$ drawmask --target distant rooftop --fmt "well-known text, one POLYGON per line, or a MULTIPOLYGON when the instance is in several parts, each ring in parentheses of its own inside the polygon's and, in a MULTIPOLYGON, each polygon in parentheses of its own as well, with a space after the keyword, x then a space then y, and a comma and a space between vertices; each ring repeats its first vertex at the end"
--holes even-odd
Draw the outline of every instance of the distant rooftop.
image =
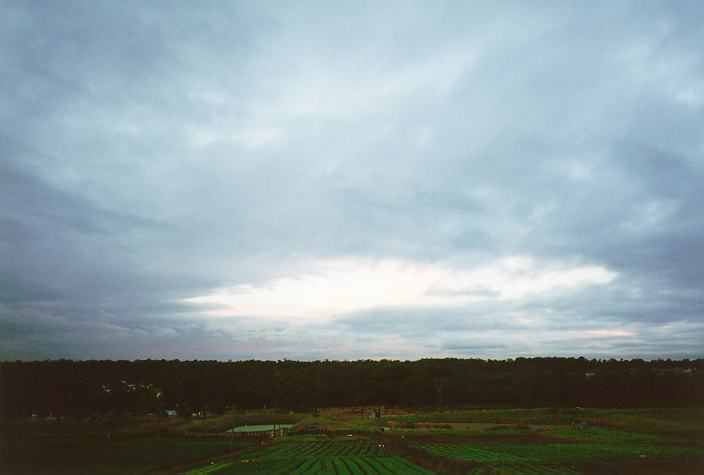
POLYGON ((225 432, 243 433, 252 432, 261 432, 284 428, 289 429, 293 427, 293 424, 265 424, 261 425, 246 425, 235 427, 225 432))

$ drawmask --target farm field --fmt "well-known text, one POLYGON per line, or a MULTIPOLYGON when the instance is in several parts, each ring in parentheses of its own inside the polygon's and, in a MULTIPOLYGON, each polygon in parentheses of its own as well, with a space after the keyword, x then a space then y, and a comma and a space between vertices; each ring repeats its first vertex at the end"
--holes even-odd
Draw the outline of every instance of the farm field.
POLYGON ((0 441, 0 474, 73 474, 77 473, 104 474, 147 474, 169 469, 182 464, 188 464, 234 450, 250 447, 254 441, 236 440, 231 444, 227 439, 195 438, 150 435, 139 432, 132 434, 129 430, 112 434, 108 439, 106 432, 39 432, 18 434, 3 432, 0 441))
POLYGON ((640 409, 585 409, 543 408, 539 409, 481 409, 387 412, 380 418, 337 416, 329 414, 276 414, 270 411, 246 412, 232 416, 195 419, 114 418, 85 422, 64 420, 55 422, 25 421, 0 426, 0 474, 127 474, 172 473, 206 474, 271 473, 389 474, 406 473, 490 474, 503 473, 547 474, 656 473, 704 473, 704 408, 640 409), (288 417, 294 423, 289 436, 228 439, 225 431, 233 425, 262 423, 288 417), (584 420, 586 427, 577 429, 570 423, 575 420, 584 420))
POLYGON ((649 458, 662 460, 704 457, 704 448, 623 444, 593 443, 552 443, 508 444, 494 443, 492 444, 424 444, 419 447, 439 456, 477 463, 487 469, 509 471, 515 473, 577 473, 576 467, 585 466, 597 459, 602 464, 627 464, 649 458))
MULTIPOLYGON (((356 437, 367 433, 368 440, 350 440, 340 429, 329 434, 332 440, 316 440, 315 436, 292 436, 274 441, 260 450, 211 465, 203 465, 188 473, 376 473, 567 474, 590 473, 704 473, 704 411, 696 408, 683 409, 629 410, 520 409, 514 410, 499 409, 431 412, 399 415, 374 419, 346 420, 347 427, 356 429, 356 437), (568 422, 576 418, 590 420, 585 428, 573 428, 568 422)), ((329 427, 330 420, 325 418, 321 422, 329 427)))
MULTIPOLYGON (((638 419, 637 430, 623 425, 623 421, 628 411, 614 411, 610 420, 607 411, 602 411, 598 423, 611 425, 589 426, 581 429, 549 424, 533 426, 516 425, 512 427, 497 426, 492 429, 476 430, 432 429, 404 436, 414 450, 421 450, 433 458, 437 466, 441 466, 443 460, 452 460, 458 463, 450 471, 454 473, 614 473, 704 473, 704 434, 702 430, 702 411, 698 409, 672 411, 681 417, 688 410, 690 419, 676 424, 666 418, 638 419)), ((662 417, 667 411, 656 411, 662 417)))
POLYGON ((220 474, 276 473, 285 474, 306 474, 310 473, 343 474, 432 474, 433 472, 400 457, 389 453, 384 445, 368 440, 338 441, 321 441, 290 443, 283 442, 271 445, 255 452, 249 453, 231 461, 210 464, 185 472, 189 475, 220 474))

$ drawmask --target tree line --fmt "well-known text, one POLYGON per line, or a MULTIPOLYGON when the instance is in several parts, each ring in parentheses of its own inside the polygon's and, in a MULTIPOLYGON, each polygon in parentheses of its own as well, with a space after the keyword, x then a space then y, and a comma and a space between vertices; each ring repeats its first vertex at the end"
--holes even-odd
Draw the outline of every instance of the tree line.
POLYGON ((320 407, 374 405, 395 405, 416 408, 445 408, 479 406, 531 407, 653 407, 701 405, 704 400, 704 360, 604 360, 554 357, 495 360, 445 358, 410 361, 381 360, 339 361, 189 361, 169 360, 0 362, 0 415, 5 419, 35 415, 78 416, 110 414, 162 413, 167 410, 175 410, 182 415, 197 413, 221 414, 230 408, 243 409, 313 410, 320 407))

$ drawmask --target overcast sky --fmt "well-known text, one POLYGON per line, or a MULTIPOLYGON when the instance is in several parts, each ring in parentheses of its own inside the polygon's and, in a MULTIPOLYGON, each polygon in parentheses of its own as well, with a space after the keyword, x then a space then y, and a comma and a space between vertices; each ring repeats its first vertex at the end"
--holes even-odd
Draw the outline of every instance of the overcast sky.
POLYGON ((704 1, 661 2, 377 2, 136 2, 2 1, 0 5, 0 359, 97 358, 319 359, 552 356, 671 358, 704 356, 704 1))

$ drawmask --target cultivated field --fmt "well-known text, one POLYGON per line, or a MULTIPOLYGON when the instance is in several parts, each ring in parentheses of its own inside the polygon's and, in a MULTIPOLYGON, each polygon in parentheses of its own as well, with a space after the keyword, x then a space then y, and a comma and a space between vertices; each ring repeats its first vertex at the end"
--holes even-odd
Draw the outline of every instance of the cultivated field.
POLYGON ((207 465, 185 473, 192 475, 210 473, 218 474, 261 473, 303 474, 310 473, 347 474, 395 474, 399 473, 418 474, 434 473, 407 460, 389 453, 383 445, 368 440, 336 441, 305 442, 293 443, 284 442, 272 445, 259 451, 242 456, 230 462, 207 465))
POLYGON ((23 421, 3 424, 0 451, 0 474, 76 473, 109 474, 187 473, 191 474, 286 473, 372 474, 425 473, 477 474, 514 473, 552 474, 595 473, 704 473, 704 408, 638 409, 588 409, 485 409, 426 411, 394 411, 382 409, 382 418, 352 417, 344 410, 313 414, 278 414, 272 411, 244 412, 205 419, 127 418, 86 421, 23 421), (291 435, 274 438, 229 438, 224 431, 236 424, 272 423, 276 420, 295 423, 291 435), (583 428, 572 427, 575 421, 582 422, 583 428))
MULTIPOLYGON (((209 473, 421 473, 508 473, 531 474, 622 473, 704 473, 704 410, 694 409, 615 410, 595 409, 498 409, 401 413, 377 419, 362 418, 350 419, 346 413, 341 421, 330 417, 331 411, 318 418, 329 439, 316 440, 311 436, 295 436, 267 442, 266 448, 215 465, 196 467, 209 473), (344 427, 365 440, 349 440, 344 427), (583 428, 572 428, 572 422, 582 422, 583 428)), ((299 426, 309 429, 314 425, 310 418, 300 421, 299 426)))

